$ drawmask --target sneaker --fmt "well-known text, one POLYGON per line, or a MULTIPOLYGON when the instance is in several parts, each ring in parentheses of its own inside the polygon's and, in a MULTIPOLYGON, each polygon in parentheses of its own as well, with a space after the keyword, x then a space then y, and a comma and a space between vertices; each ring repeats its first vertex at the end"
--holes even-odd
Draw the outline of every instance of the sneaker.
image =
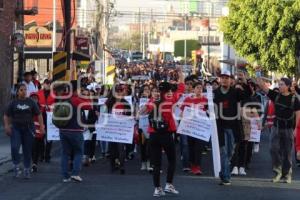
POLYGON ((282 168, 280 167, 278 168, 274 168, 273 171, 274 171, 276 175, 273 177, 272 181, 273 183, 277 183, 280 182, 282 175, 282 168))
POLYGON ((24 174, 24 179, 30 179, 31 177, 30 169, 24 169, 24 173, 23 176, 24 174))
POLYGON ((230 186, 231 184, 231 182, 227 180, 222 180, 219 185, 224 186, 230 186))
POLYGON ((37 166, 38 165, 34 164, 33 163, 31 171, 32 173, 36 173, 37 171, 37 166))
POLYGON ((291 184, 292 182, 292 171, 290 168, 289 172, 285 177, 285 183, 291 184))
POLYGON ((146 162, 142 162, 141 167, 141 169, 142 171, 147 170, 147 163, 146 162))
POLYGON ((238 167, 235 166, 232 171, 231 174, 235 176, 237 176, 239 173, 238 167))
POLYGON ((82 182, 83 181, 81 177, 79 176, 71 176, 71 179, 76 182, 82 182))
POLYGON ((158 197, 165 196, 165 193, 161 187, 156 187, 153 194, 154 197, 158 197))
POLYGON ((70 181, 73 179, 70 178, 65 178, 61 181, 64 183, 72 182, 70 181))
POLYGON ((191 173, 195 175, 201 175, 202 173, 200 166, 195 166, 194 164, 191 168, 191 173))
POLYGON ((151 165, 150 161, 147 161, 146 166, 147 166, 147 170, 150 172, 154 171, 153 170, 153 166, 152 168, 151 165))
POLYGON ((179 193, 172 184, 168 183, 167 183, 165 187, 164 192, 172 194, 177 194, 175 195, 179 194, 179 193))
POLYGON ((275 173, 277 174, 273 177, 272 182, 275 183, 279 183, 281 179, 282 175, 281 171, 280 173, 275 173))
POLYGON ((19 167, 15 167, 17 168, 14 168, 14 177, 16 178, 20 178, 22 174, 22 172, 19 167))
POLYGON ((255 143, 254 145, 253 152, 255 153, 259 153, 259 143, 255 143))
POLYGON ((181 170, 184 172, 190 172, 192 170, 188 167, 185 167, 181 170))
POLYGON ((91 163, 95 163, 96 161, 96 157, 94 155, 91 160, 91 163))
POLYGON ((247 174, 245 171, 245 168, 244 167, 240 167, 239 170, 239 175, 244 176, 248 175, 247 174))

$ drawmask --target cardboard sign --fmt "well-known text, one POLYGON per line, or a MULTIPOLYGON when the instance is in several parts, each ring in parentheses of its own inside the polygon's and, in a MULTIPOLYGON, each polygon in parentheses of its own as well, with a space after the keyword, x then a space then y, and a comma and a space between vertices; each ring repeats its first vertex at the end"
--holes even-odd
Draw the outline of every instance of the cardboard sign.
POLYGON ((181 134, 187 135, 191 137, 199 139, 207 142, 210 140, 212 129, 212 121, 207 117, 205 112, 199 109, 195 110, 189 107, 185 107, 183 114, 183 117, 181 121, 178 129, 177 132, 181 134))
POLYGON ((60 139, 59 133, 59 129, 52 123, 52 120, 53 112, 47 112, 47 140, 50 141, 59 141, 60 139))
POLYGON ((139 119, 139 129, 142 129, 144 135, 148 140, 150 136, 148 132, 149 122, 149 116, 147 115, 142 115, 144 116, 140 116, 139 119))
POLYGON ((100 117, 97 124, 96 123, 97 140, 104 141, 122 143, 132 144, 133 140, 134 128, 135 122, 133 118, 133 117, 126 116, 122 115, 118 115, 103 113, 100 117))
POLYGON ((107 99, 108 98, 99 98, 98 101, 99 106, 100 105, 104 105, 106 103, 107 99))

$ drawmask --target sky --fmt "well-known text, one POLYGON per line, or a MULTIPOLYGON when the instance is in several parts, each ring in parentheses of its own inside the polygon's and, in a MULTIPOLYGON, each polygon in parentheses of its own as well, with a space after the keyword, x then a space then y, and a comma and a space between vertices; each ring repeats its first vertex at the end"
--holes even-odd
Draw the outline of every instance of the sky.
MULTIPOLYGON (((150 13, 151 9, 156 13, 160 13, 164 14, 170 7, 170 5, 174 5, 173 6, 179 13, 179 0, 175 1, 159 0, 116 0, 116 2, 115 7, 117 11, 122 12, 138 12, 140 8, 141 12, 145 12, 150 13)), ((120 17, 116 18, 115 22, 118 24, 134 22, 134 16, 122 16, 124 17, 120 17)))

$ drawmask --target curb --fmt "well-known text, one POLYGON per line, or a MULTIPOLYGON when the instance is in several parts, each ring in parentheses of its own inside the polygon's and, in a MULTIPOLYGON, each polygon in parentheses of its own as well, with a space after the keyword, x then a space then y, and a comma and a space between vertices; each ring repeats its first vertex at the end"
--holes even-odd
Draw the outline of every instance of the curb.
MULTIPOLYGON (((7 155, 7 156, 0 157, 0 170, 1 174, 5 173, 4 174, 9 172, 13 170, 13 168, 11 164, 11 155, 7 155)), ((1 123, 0 125, 0 134, 4 134, 4 129, 1 123)))

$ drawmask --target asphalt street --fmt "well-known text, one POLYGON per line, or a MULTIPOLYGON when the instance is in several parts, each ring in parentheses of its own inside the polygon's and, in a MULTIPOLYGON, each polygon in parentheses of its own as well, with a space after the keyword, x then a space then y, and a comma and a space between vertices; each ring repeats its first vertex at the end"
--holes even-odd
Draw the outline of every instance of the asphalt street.
MULTIPOLYGON (((152 195, 154 189, 152 185, 152 178, 149 173, 140 171, 140 163, 137 157, 134 160, 126 162, 126 175, 121 175, 117 173, 111 174, 108 160, 104 159, 99 159, 96 163, 89 167, 84 167, 81 174, 84 181, 81 183, 62 183, 60 174, 59 165, 60 161, 59 154, 59 143, 55 144, 54 156, 50 164, 42 163, 40 164, 38 173, 34 174, 30 180, 18 179, 13 178, 13 173, 8 173, 0 175, 0 200, 86 200, 99 199, 103 200, 122 199, 155 199, 152 195)), ((211 152, 204 156, 203 165, 204 176, 193 176, 187 173, 181 172, 180 162, 179 160, 174 184, 181 194, 177 196, 167 196, 159 199, 171 199, 202 200, 213 199, 232 200, 236 199, 249 200, 277 200, 287 199, 291 200, 300 198, 300 168, 294 167, 294 179, 292 184, 287 184, 281 183, 275 184, 271 182, 272 175, 269 151, 268 140, 264 135, 259 153, 253 156, 251 168, 246 177, 234 177, 232 181, 232 186, 218 186, 219 180, 214 178, 212 172, 212 165, 211 152)), ((164 164, 161 183, 165 183, 166 169, 166 164, 164 164)))

